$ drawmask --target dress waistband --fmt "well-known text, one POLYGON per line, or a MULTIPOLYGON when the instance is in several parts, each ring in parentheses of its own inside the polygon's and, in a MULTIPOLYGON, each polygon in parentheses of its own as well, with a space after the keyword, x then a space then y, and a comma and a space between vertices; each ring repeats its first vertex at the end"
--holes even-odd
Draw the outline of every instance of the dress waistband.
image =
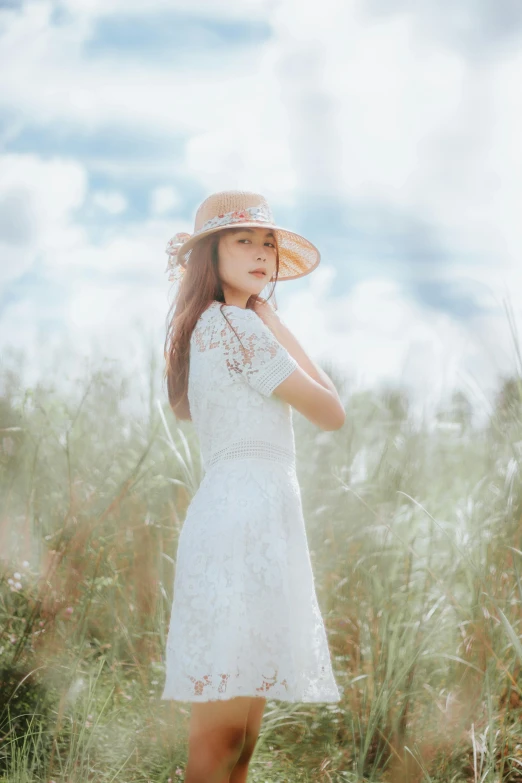
POLYGON ((207 469, 220 462, 226 460, 239 460, 253 458, 259 458, 283 464, 291 467, 295 467, 295 455, 293 450, 267 441, 248 439, 244 439, 217 451, 210 458, 207 464, 207 469))

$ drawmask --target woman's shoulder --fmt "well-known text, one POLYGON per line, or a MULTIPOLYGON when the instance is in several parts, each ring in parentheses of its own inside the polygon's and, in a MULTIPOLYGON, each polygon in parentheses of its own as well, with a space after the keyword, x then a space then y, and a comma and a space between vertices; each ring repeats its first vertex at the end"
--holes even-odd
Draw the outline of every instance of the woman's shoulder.
POLYGON ((214 300, 207 309, 210 311, 214 310, 215 312, 223 311, 227 313, 232 313, 240 317, 244 315, 246 317, 250 317, 253 315, 257 317, 257 315, 253 309, 249 308, 244 308, 240 306, 231 304, 224 303, 217 300, 214 300))
POLYGON ((255 330, 257 324, 260 320, 255 311, 234 305, 224 303, 214 300, 200 315, 191 335, 191 343, 195 342, 201 347, 206 342, 204 336, 208 336, 208 341, 217 347, 220 335, 225 339, 229 333, 239 329, 239 333, 251 332, 255 330))
POLYGON ((224 303, 214 300, 208 308, 203 312, 202 317, 207 315, 209 321, 226 324, 227 322, 242 324, 255 323, 260 320, 258 315, 252 309, 224 303))

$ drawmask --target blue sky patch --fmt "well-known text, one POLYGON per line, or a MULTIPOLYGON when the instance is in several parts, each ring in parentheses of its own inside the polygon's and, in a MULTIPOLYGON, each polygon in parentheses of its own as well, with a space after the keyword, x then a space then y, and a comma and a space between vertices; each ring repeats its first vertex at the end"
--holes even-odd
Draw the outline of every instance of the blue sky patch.
POLYGON ((134 60, 145 59, 150 62, 160 59, 178 58, 182 52, 184 58, 197 58, 201 52, 211 51, 227 53, 230 47, 256 46, 271 38, 271 28, 269 24, 256 20, 226 20, 208 19, 174 12, 151 14, 103 17, 97 20, 92 37, 85 45, 84 52, 87 56, 94 57, 107 54, 121 56, 127 55, 134 60))
POLYGON ((53 124, 48 126, 26 125, 6 146, 8 151, 22 153, 37 153, 41 155, 55 155, 78 158, 88 166, 89 161, 100 159, 129 160, 129 168, 132 168, 132 160, 156 160, 163 157, 171 162, 180 157, 185 139, 184 135, 146 133, 142 128, 134 130, 127 127, 107 125, 95 131, 83 131, 74 125, 53 124))

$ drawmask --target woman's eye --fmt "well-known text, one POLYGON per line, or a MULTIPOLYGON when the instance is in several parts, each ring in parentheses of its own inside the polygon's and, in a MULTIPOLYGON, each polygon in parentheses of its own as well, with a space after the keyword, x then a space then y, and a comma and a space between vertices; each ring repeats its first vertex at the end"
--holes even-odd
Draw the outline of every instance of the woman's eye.
MULTIPOLYGON (((238 242, 241 243, 246 242, 250 242, 250 240, 245 238, 246 239, 239 239, 238 242)), ((269 245, 273 248, 275 248, 275 245, 271 242, 268 241, 264 244, 269 245)))

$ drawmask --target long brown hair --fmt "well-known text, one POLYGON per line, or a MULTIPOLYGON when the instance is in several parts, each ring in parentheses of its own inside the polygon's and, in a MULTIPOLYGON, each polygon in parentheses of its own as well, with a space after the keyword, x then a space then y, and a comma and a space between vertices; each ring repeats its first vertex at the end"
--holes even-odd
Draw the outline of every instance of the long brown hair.
MULTIPOLYGON (((167 326, 164 353, 166 363, 163 380, 167 379, 168 401, 177 419, 191 420, 188 398, 188 385, 190 354, 190 341, 193 330, 201 315, 214 300, 225 303, 223 291, 218 271, 218 250, 220 235, 227 231, 239 231, 238 227, 213 233, 202 238, 193 246, 188 263, 167 316, 167 326)), ((279 271, 279 253, 277 249, 275 277, 267 299, 272 298, 279 271)), ((249 297, 246 307, 253 310, 256 302, 262 298, 254 294, 249 297)))

